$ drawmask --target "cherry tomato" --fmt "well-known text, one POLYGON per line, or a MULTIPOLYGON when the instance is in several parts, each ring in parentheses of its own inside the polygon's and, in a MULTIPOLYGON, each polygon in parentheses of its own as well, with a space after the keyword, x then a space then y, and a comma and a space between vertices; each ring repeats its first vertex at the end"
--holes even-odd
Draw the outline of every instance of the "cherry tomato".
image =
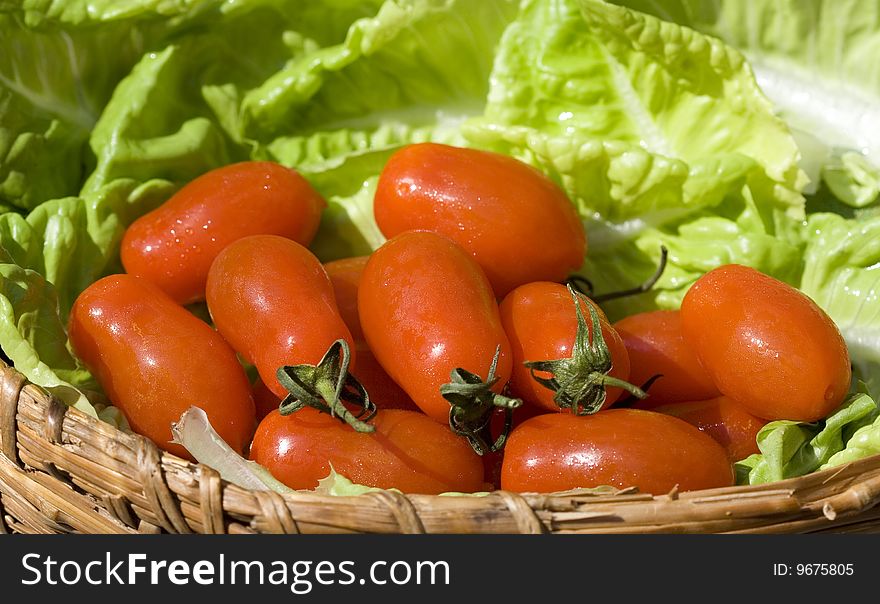
POLYGON ((281 399, 265 385, 261 378, 258 377, 256 381, 252 386, 252 395, 255 403, 257 420, 260 421, 272 411, 278 409, 281 403, 281 399))
POLYGON ((278 368, 287 365, 317 364, 336 340, 344 339, 351 349, 353 366, 355 354, 352 338, 338 311, 331 282, 322 265, 314 255, 301 245, 289 239, 272 235, 255 235, 235 241, 219 254, 210 269, 207 282, 207 304, 216 328, 237 352, 256 367, 262 380, 275 395, 284 398, 288 393, 275 376, 278 368))
MULTIPOLYGON (((560 411, 560 405, 554 401, 555 392, 535 380, 525 362, 564 359, 571 357, 578 327, 577 315, 572 295, 565 285, 547 282, 535 282, 518 287, 504 298, 500 306, 502 322, 510 340, 513 356, 513 370, 510 383, 511 394, 521 398, 527 403, 548 411, 560 411)), ((626 381, 630 374, 630 360, 622 339, 608 321, 603 312, 591 302, 599 315, 602 336, 611 355, 611 367, 607 375, 626 381)), ((617 387, 606 387, 604 408, 616 401, 623 391, 617 387)), ((592 328, 589 313, 584 301, 589 299, 579 295, 581 309, 585 317, 590 338, 592 342, 592 328)), ((539 377, 549 378, 551 374, 541 371, 535 371, 539 377)))
POLYGON ((640 386, 657 374, 663 375, 650 385, 648 398, 638 404, 639 408, 649 408, 675 402, 704 400, 719 396, 719 391, 682 335, 680 311, 675 310, 659 310, 632 315, 613 324, 623 341, 628 353, 631 366, 629 380, 640 386))
POLYGON ((408 230, 430 230, 447 236, 471 253, 486 273, 498 298, 519 285, 538 280, 563 281, 571 271, 581 268, 586 252, 586 238, 583 225, 574 207, 563 191, 539 171, 513 158, 495 153, 431 143, 421 143, 404 147, 389 159, 380 176, 374 200, 374 214, 380 230, 389 238, 408 230))
POLYGON ((126 231, 120 249, 122 263, 128 273, 141 276, 153 282, 179 303, 186 304, 204 299, 207 274, 212 261, 223 248, 241 237, 257 234, 274 234, 286 237, 305 245, 310 243, 316 232, 325 201, 297 172, 275 163, 252 161, 225 166, 206 173, 187 184, 160 207, 136 220, 126 231))
POLYGON ((360 320, 368 345, 387 372, 425 413, 440 422, 450 421, 450 403, 441 393, 441 386, 450 382, 452 371, 459 367, 486 380, 496 351, 500 349, 492 391, 499 394, 510 377, 511 365, 510 345, 502 327, 495 297, 483 271, 468 253, 445 237, 429 232, 407 232, 392 238, 372 254, 363 271, 358 297, 360 320))
POLYGON ((668 493, 676 485, 682 490, 692 490, 733 485, 734 477, 731 464, 724 449, 710 437, 689 424, 677 418, 645 410, 613 408, 586 416, 552 413, 530 418, 513 431, 505 449, 501 480, 501 488, 517 492, 548 492, 609 485, 617 488, 638 487, 640 491, 656 494, 668 493))
POLYGON ((380 409, 397 409, 420 410, 404 390, 387 374, 369 348, 364 337, 359 318, 357 297, 361 276, 368 260, 368 255, 329 262, 324 265, 331 280, 340 314, 352 335, 358 359, 357 366, 351 373, 365 388, 380 409))
POLYGON ((842 403, 851 383, 850 358, 843 338, 831 318, 803 293, 784 283, 748 267, 737 265, 726 265, 713 270, 697 280, 685 296, 681 308, 682 329, 687 342, 695 352, 720 392, 742 405, 754 415, 769 420, 783 419, 810 422, 825 418, 842 403))
POLYGON ((171 444, 171 427, 190 406, 202 407, 219 435, 238 453, 243 451, 255 427, 255 410, 247 377, 234 352, 220 335, 147 281, 130 275, 112 275, 95 282, 80 294, 72 309, 69 322, 69 337, 76 354, 95 376, 109 398, 125 415, 134 431, 154 441, 159 447, 185 458, 192 458, 181 445, 171 444))
POLYGON ((731 461, 739 461, 754 453, 759 453, 756 438, 759 431, 768 422, 752 415, 740 405, 723 395, 709 400, 674 403, 657 407, 653 411, 677 417, 695 426, 710 436, 725 448, 731 461))
POLYGON ((450 491, 473 492, 483 489, 483 469, 480 459, 463 440, 441 425, 421 413, 389 409, 380 411, 372 421, 377 431, 367 434, 358 432, 327 414, 308 407, 287 416, 273 410, 259 425, 250 452, 251 458, 268 469, 278 480, 294 489, 312 489, 329 474, 331 464, 336 471, 358 484, 382 488, 395 488, 407 493, 437 494, 450 491))

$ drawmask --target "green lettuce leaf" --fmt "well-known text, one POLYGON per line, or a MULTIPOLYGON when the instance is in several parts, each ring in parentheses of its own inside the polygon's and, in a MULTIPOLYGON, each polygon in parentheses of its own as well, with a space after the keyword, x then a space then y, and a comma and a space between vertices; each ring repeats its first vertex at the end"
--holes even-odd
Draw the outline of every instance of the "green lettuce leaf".
POLYGON ((412 126, 436 123, 439 117, 475 114, 482 109, 495 43, 516 10, 516 2, 494 0, 476 3, 458 0, 416 0, 407 2, 384 2, 375 16, 354 21, 341 44, 314 50, 295 57, 258 87, 248 92, 241 101, 246 133, 259 140, 274 139, 290 130, 292 134, 307 134, 318 131, 329 132, 344 129, 369 132, 383 125, 395 122, 412 126), (468 69, 461 69, 462 61, 468 61, 468 69))
POLYGON ((85 174, 92 162, 85 143, 114 87, 144 51, 144 33, 127 27, 108 27, 93 31, 53 28, 35 30, 23 26, 21 15, 0 13, 0 154, 0 206, 29 210, 49 199, 77 194, 85 174))
MULTIPOLYGON (((329 475, 318 481, 319 483, 313 492, 326 495, 337 496, 353 496, 373 492, 383 491, 383 489, 368 486, 355 483, 343 475, 337 472, 331 463, 329 475)), ((390 490, 400 492, 396 489, 388 489, 390 490)))
POLYGON ((370 176, 351 194, 339 194, 329 196, 319 229, 311 248, 318 257, 324 261, 368 255, 384 243, 385 239, 375 222, 373 215, 373 199, 378 177, 370 176))
POLYGON ((835 196, 844 203, 852 207, 861 208, 872 205, 880 196, 880 170, 870 163, 866 156, 861 153, 850 151, 845 151, 834 155, 824 166, 822 174, 824 182, 835 196))
POLYGON ((870 456, 880 454, 880 417, 878 417, 871 424, 865 425, 856 430, 848 440, 844 449, 836 453, 824 464, 819 469, 821 470, 842 465, 848 463, 870 456))
POLYGON ((781 234, 805 213, 801 191, 807 179, 798 166, 799 155, 796 142, 759 89, 741 53, 709 36, 598 0, 525 1, 518 19, 506 30, 498 49, 485 114, 465 122, 462 131, 472 144, 513 155, 540 168, 563 186, 586 222, 590 250, 582 273, 592 280, 598 292, 631 288, 653 273, 663 244, 671 251, 667 270, 653 293, 609 304, 612 317, 660 306, 675 308, 689 285, 704 272, 726 261, 748 264, 792 283, 800 277, 799 242, 789 243, 781 234))
MULTIPOLYGON (((737 479, 740 484, 759 484, 802 475, 815 471, 828 464, 833 457, 845 450, 857 431, 872 424, 880 414, 877 404, 866 392, 862 391, 850 395, 838 410, 819 423, 805 423, 785 420, 770 422, 758 432, 757 441, 760 452, 736 464, 737 479)), ((847 455, 853 458, 856 454, 855 443, 847 455)))
POLYGON ((179 16, 200 4, 209 6, 219 4, 215 0, 53 0, 22 0, 21 9, 26 18, 27 23, 32 26, 44 26, 48 23, 59 23, 69 25, 87 26, 122 21, 130 22, 134 19, 166 18, 179 16))
POLYGON ((497 55, 485 116, 466 123, 465 134, 473 141, 532 161, 560 181, 586 218, 598 213, 601 220, 619 223, 632 218, 659 224, 720 203, 726 194, 747 184, 767 207, 777 206, 796 217, 802 216, 804 175, 797 169, 798 149, 785 124, 774 115, 741 54, 713 38, 642 14, 597 1, 552 0, 525 2, 519 18, 506 30, 497 55))
POLYGON ((165 181, 150 181, 141 185, 131 181, 116 181, 102 191, 84 198, 71 197, 42 203, 25 218, 11 211, 0 216, 0 284, 0 347, 17 368, 32 382, 48 389, 65 402, 120 427, 127 427, 126 419, 97 393, 98 386, 92 377, 71 353, 66 330, 67 316, 77 294, 89 284, 108 272, 118 272, 118 245, 127 223, 168 196, 169 186, 165 181))
POLYGON ((827 312, 835 322, 846 340, 850 354, 859 377, 867 383, 871 392, 878 392, 880 387, 880 216, 846 219, 833 213, 820 213, 811 215, 804 229, 804 270, 799 287, 827 312))
POLYGON ((15 264, 3 263, 0 267, 0 341, 4 353, 19 371, 32 382, 43 386, 63 401, 96 417, 96 411, 82 392, 97 388, 91 376, 69 350, 67 336, 59 313, 58 300, 53 286, 41 275, 34 271, 23 269, 15 264))
POLYGON ((854 207, 863 207, 877 202, 880 173, 880 66, 875 59, 880 53, 880 6, 872 0, 849 0, 845 2, 826 0, 674 0, 659 2, 652 0, 613 0, 616 2, 713 35, 738 48, 748 57, 760 86, 795 133, 804 158, 803 166, 816 186, 823 179, 841 201, 854 207))
POLYGON ((89 144, 96 158, 96 166, 85 184, 83 192, 95 191, 115 180, 123 178, 140 181, 159 177, 179 185, 214 167, 249 158, 253 144, 243 139, 239 130, 238 101, 247 88, 258 85, 293 51, 285 40, 286 24, 273 9, 260 7, 226 16, 214 16, 201 27, 193 30, 186 29, 167 36, 169 43, 162 48, 145 54, 116 88, 91 134, 89 144), (248 54, 239 50, 248 44, 255 31, 261 31, 260 44, 251 44, 248 54))
POLYGON ((25 217, 13 212, 0 215, 0 246, 18 266, 38 272, 53 284, 59 302, 61 317, 65 318, 77 295, 87 286, 105 274, 122 270, 118 263, 118 246, 126 226, 138 216, 161 203, 173 189, 167 181, 153 180, 140 184, 132 180, 117 180, 100 190, 81 198, 72 197, 48 201, 40 205, 25 217))

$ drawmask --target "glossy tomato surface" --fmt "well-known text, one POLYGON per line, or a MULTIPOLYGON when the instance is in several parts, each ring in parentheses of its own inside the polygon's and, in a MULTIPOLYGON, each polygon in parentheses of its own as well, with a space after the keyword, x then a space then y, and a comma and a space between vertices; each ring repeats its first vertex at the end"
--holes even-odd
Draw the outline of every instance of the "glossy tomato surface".
POLYGON ((732 466, 724 449, 716 441, 693 426, 677 418, 650 411, 612 408, 587 416, 554 413, 541 415, 528 420, 513 431, 505 450, 501 479, 501 488, 517 492, 549 492, 609 485, 617 488, 638 487, 642 493, 665 494, 675 486, 684 491, 733 485, 734 478, 732 466))
POLYGON ((638 404, 640 408, 647 408, 677 402, 704 400, 717 397, 720 393, 699 360, 696 354, 685 341, 682 333, 680 312, 676 310, 658 310, 631 315, 615 323, 614 327, 622 338, 630 360, 630 382, 640 386, 656 374, 662 375, 650 386, 648 398, 638 404))
POLYGON ((407 493, 436 494, 451 491, 473 492, 483 489, 483 463, 465 441, 422 413, 400 410, 381 410, 372 421, 376 429, 374 433, 359 433, 331 416, 307 407, 288 416, 273 411, 259 425, 251 449, 251 458, 268 469, 279 480, 294 489, 312 489, 330 473, 330 464, 338 472, 355 483, 382 488, 395 488, 407 493))
POLYGON ((850 360, 846 345, 838 329, 830 317, 807 296, 789 285, 745 266, 726 265, 709 272, 695 282, 684 298, 681 308, 682 329, 687 342, 693 349, 720 392, 741 404, 753 414, 768 420, 785 419, 801 421, 815 421, 826 417, 841 404, 850 386, 851 376, 850 360))
POLYGON ((654 411, 677 417, 695 426, 710 436, 725 448, 731 461, 740 461, 752 454, 760 452, 756 440, 757 434, 768 421, 755 417, 739 404, 724 396, 720 396, 715 398, 701 401, 680 402, 656 407, 654 411))
MULTIPOLYGON (((503 298, 500 309, 503 326, 510 340, 513 357, 513 367, 510 385, 511 394, 547 411, 559 411, 559 407, 553 399, 554 392, 537 382, 523 362, 561 359, 571 356, 577 330, 577 314, 571 294, 565 286, 558 283, 534 282, 519 287, 503 298)), ((601 309, 594 305, 600 318, 601 332, 612 358, 612 366, 609 375, 627 381, 630 374, 630 360, 622 339, 608 321, 601 309)), ((606 391, 605 408, 620 397, 622 389, 610 386, 606 391)), ((590 316, 584 297, 580 297, 580 303, 592 340, 592 329, 590 316)), ((535 372, 542 377, 550 377, 547 372, 535 372)))
POLYGON ((492 390, 500 392, 509 379, 511 368, 510 345, 502 327, 496 300, 484 273, 470 255, 449 239, 431 232, 407 232, 393 238, 373 253, 363 272, 358 296, 360 322, 369 347, 388 373, 424 412, 440 422, 448 423, 450 404, 440 395, 440 386, 450 381, 451 370, 462 368, 486 379, 497 346, 501 350, 496 373, 498 380, 492 390))
POLYGON ((132 223, 126 231, 120 249, 121 259, 126 271, 150 280, 179 303, 185 304, 204 299, 207 274, 213 260, 224 247, 241 237, 258 234, 276 234, 308 246, 316 232, 325 201, 298 172, 272 162, 250 161, 226 166, 207 172, 186 185, 161 206, 132 223))
POLYGON ((356 355, 352 338, 338 311, 331 282, 323 266, 311 252, 293 240, 271 235, 257 235, 238 240, 223 250, 211 266, 207 283, 207 300, 209 311, 217 329, 235 350, 256 366, 262 380, 273 393, 282 398, 288 393, 277 380, 276 373, 279 367, 287 365, 318 364, 335 340, 344 339, 351 349, 353 367, 356 355))
POLYGON ((374 211, 377 224, 385 236, 390 238, 409 230, 430 230, 451 238, 471 254, 485 271, 499 298, 520 284, 538 280, 561 281, 582 265, 586 251, 586 237, 582 223, 574 207, 563 191, 539 171, 511 157, 494 153, 431 143, 405 146, 391 157, 380 175, 375 196, 374 211))
POLYGON ((386 372, 368 346, 361 327, 358 312, 358 292, 361 277, 369 257, 363 256, 327 262, 324 266, 331 280, 340 314, 353 336, 358 362, 352 374, 365 388, 379 409, 399 409, 420 410, 409 396, 386 372))
POLYGON ((154 441, 159 447, 183 457, 190 458, 182 446, 171 444, 171 427, 190 406, 202 407, 216 431, 240 454, 249 441, 255 426, 255 410, 247 377, 234 352, 220 335, 147 281, 130 275, 113 275, 95 282, 79 295, 72 309, 69 322, 69 336, 76 354, 95 376, 109 398, 125 415, 134 431, 154 441))

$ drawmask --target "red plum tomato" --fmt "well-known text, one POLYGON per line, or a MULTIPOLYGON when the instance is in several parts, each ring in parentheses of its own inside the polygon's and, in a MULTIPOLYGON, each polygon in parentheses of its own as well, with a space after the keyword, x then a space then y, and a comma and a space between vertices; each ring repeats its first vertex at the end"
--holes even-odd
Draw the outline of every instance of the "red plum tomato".
POLYGON ((207 274, 212 262, 222 249, 239 238, 259 234, 275 234, 308 245, 314 236, 326 202, 298 172, 272 162, 262 161, 247 161, 226 166, 207 172, 188 183, 158 208, 134 221, 125 232, 120 249, 121 259, 126 272, 148 279, 182 305, 204 300, 207 274))
POLYGON ((248 379, 233 350, 219 334, 146 280, 125 274, 105 277, 86 288, 75 301, 69 318, 69 336, 75 353, 96 378, 113 404, 123 412, 134 431, 150 439, 163 449, 186 458, 191 458, 183 447, 169 442, 172 438, 171 427, 190 406, 202 407, 218 434, 236 451, 242 454, 255 428, 255 409, 248 379))
POLYGON ((645 410, 612 408, 591 415, 581 416, 557 413, 540 415, 524 422, 513 431, 505 450, 501 478, 501 488, 517 492, 550 492, 581 488, 610 486, 621 489, 633 486, 646 493, 664 494, 676 487, 683 491, 728 486, 734 482, 733 469, 726 452, 716 441, 693 426, 677 418, 645 410))
POLYGON ((440 386, 450 381, 451 370, 462 368, 485 379, 496 351, 500 347, 494 392, 501 392, 511 373, 510 345, 502 327, 495 296, 484 273, 470 255, 448 238, 429 232, 406 232, 389 240, 371 255, 362 275, 358 297, 359 317, 369 348, 393 380, 402 387, 423 412, 440 422, 449 422, 450 404, 440 393, 440 386))
POLYGON ((422 143, 406 146, 391 156, 380 175, 374 200, 374 214, 380 229, 388 239, 408 230, 429 230, 449 237, 471 254, 485 271, 498 297, 502 297, 518 285, 538 280, 561 281, 582 265, 586 252, 586 235, 578 213, 564 192, 541 172, 514 158, 496 153, 433 143, 422 143))
POLYGON ((372 421, 376 429, 373 433, 360 433, 331 416, 308 406, 290 415, 284 416, 274 410, 259 424, 250 453, 252 459, 269 470, 275 478, 294 489, 313 489, 333 469, 357 484, 387 489, 395 488, 406 493, 437 494, 450 491, 473 492, 483 488, 483 467, 481 461, 464 440, 422 413, 392 409, 381 410, 372 421))
POLYGON ((696 281, 685 296, 681 308, 682 329, 686 342, 693 349, 720 392, 743 406, 755 416, 769 420, 783 419, 810 422, 824 418, 840 406, 851 384, 850 358, 844 339, 832 319, 806 295, 789 285, 751 268, 739 265, 725 265, 707 273, 696 281))
POLYGON ((338 310, 331 282, 322 264, 309 250, 292 240, 272 235, 256 235, 236 240, 219 254, 210 269, 207 284, 207 305, 216 328, 237 352, 256 367, 262 380, 275 395, 283 399, 288 393, 276 377, 279 367, 289 365, 318 364, 334 342, 341 339, 346 341, 351 350, 353 368, 356 357, 353 339, 338 310))

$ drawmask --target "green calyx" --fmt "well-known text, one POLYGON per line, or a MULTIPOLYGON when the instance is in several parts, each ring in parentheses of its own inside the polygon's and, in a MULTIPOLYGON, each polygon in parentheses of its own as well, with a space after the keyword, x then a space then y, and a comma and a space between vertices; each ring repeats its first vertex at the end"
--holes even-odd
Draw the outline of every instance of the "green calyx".
POLYGON ((566 287, 573 298, 577 320, 577 329, 571 357, 554 360, 534 361, 523 363, 530 369, 532 377, 539 383, 554 392, 553 401, 563 409, 569 409, 576 415, 587 415, 600 411, 607 398, 606 387, 622 388, 637 398, 642 399, 648 395, 638 387, 623 380, 608 375, 614 363, 602 333, 600 320, 597 311, 589 301, 584 297, 585 305, 588 309, 591 317, 592 339, 579 300, 582 296, 570 284, 566 287), (547 372, 551 377, 538 376, 536 372, 547 372))
POLYGON ((280 384, 290 393, 282 400, 278 411, 283 415, 289 415, 307 406, 326 412, 346 423, 357 431, 366 433, 375 431, 375 426, 367 423, 376 414, 376 407, 363 385, 349 373, 350 357, 350 348, 345 340, 340 339, 334 342, 317 365, 306 364, 280 367, 276 374, 280 384), (356 414, 349 410, 349 406, 359 407, 360 411, 356 414))
POLYGON ((500 344, 496 350, 485 382, 481 377, 462 368, 456 368, 451 373, 451 382, 444 384, 440 387, 440 393, 451 405, 449 416, 449 425, 453 432, 466 438, 476 453, 482 455, 503 449, 511 428, 513 409, 522 405, 522 400, 493 392, 491 388, 498 380, 496 371, 501 349, 500 344), (491 432, 491 419, 496 408, 504 409, 505 415, 505 422, 500 434, 494 437, 491 432))

